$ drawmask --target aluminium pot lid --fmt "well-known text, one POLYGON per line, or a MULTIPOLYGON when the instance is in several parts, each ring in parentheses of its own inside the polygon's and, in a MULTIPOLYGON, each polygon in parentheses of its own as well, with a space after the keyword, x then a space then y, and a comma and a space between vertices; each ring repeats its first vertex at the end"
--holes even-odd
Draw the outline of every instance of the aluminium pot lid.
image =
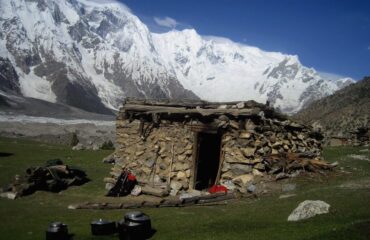
POLYGON ((106 220, 100 219, 99 220, 95 220, 90 223, 93 225, 101 225, 112 224, 115 222, 106 220))

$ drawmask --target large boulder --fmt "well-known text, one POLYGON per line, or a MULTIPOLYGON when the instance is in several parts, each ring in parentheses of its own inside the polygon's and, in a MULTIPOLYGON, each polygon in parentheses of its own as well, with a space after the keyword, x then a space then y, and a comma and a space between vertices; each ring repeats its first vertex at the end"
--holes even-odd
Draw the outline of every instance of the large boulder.
POLYGON ((315 200, 305 200, 299 204, 297 208, 293 210, 293 212, 289 215, 288 220, 289 221, 298 221, 310 218, 315 216, 316 215, 321 214, 325 214, 329 212, 330 205, 323 201, 319 200, 313 201, 315 200))

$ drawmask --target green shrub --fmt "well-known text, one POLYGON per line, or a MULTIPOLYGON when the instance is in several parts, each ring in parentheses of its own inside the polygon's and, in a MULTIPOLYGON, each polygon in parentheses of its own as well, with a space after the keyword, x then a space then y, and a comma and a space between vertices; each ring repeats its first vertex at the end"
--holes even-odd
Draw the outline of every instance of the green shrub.
POLYGON ((101 149, 106 150, 114 150, 115 148, 113 142, 111 140, 107 140, 109 141, 106 141, 102 144, 101 149))
POLYGON ((70 146, 72 146, 72 147, 77 145, 79 142, 79 140, 76 133, 74 132, 72 135, 70 146))

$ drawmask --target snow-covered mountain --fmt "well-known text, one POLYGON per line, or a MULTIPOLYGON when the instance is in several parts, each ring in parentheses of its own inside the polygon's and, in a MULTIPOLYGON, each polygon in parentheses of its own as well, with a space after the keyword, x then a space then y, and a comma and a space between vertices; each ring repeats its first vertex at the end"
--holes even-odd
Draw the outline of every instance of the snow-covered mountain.
MULTIPOLYGON (((105 113, 112 109, 117 109, 124 97, 130 96, 152 98, 198 98, 213 101, 248 100, 252 99, 262 102, 270 101, 273 105, 288 113, 297 111, 312 101, 330 94, 354 80, 348 79, 336 82, 322 78, 314 69, 303 67, 296 56, 263 51, 257 48, 214 37, 202 37, 193 30, 173 31, 161 34, 153 34, 125 5, 112 1, 70 0, 0 0, 0 66, 0 73, 12 76, 16 73, 12 80, 8 78, 0 78, 2 85, 11 86, 23 95, 52 102, 59 102, 94 112, 105 113)), ((5 91, 3 86, 0 91, 5 91)))
POLYGON ((182 31, 173 31, 162 34, 153 34, 155 44, 159 53, 166 62, 167 68, 175 71, 176 76, 186 89, 190 89, 202 99, 213 101, 234 101, 252 99, 263 103, 267 101, 284 112, 293 113, 315 100, 331 94, 337 90, 353 82, 352 79, 347 78, 334 81, 321 77, 314 69, 305 67, 300 63, 298 56, 288 55, 276 52, 267 52, 257 48, 233 42, 227 39, 216 37, 203 37, 197 34, 195 30, 186 30, 182 31))

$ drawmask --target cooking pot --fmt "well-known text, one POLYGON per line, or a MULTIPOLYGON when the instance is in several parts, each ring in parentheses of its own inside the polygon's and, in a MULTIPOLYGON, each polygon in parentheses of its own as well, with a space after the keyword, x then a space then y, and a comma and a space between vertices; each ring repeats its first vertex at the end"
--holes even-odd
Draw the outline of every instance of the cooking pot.
POLYGON ((69 238, 67 225, 61 222, 54 222, 50 223, 46 232, 46 240, 68 240, 69 238))
POLYGON ((118 226, 119 236, 121 240, 141 240, 148 239, 150 236, 152 232, 151 225, 151 221, 149 217, 145 214, 141 212, 137 211, 126 213, 123 219, 119 221, 118 226))
POLYGON ((116 223, 114 222, 101 219, 90 222, 92 223, 91 224, 91 231, 93 235, 110 235, 115 233, 116 231, 116 223))

